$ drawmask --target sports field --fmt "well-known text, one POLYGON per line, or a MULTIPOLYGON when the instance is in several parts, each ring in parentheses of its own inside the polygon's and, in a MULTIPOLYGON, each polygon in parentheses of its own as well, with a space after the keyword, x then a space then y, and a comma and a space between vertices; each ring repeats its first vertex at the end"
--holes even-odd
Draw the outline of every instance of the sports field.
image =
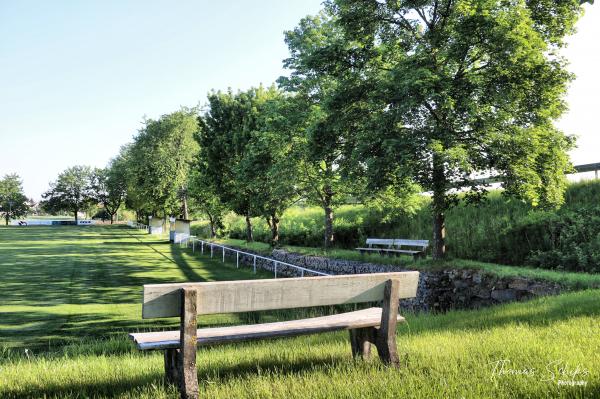
MULTIPOLYGON (((398 328, 398 344, 403 366, 397 370, 385 367, 376 359, 370 362, 353 361, 346 333, 336 333, 267 342, 240 344, 200 349, 198 355, 198 375, 202 397, 340 398, 453 397, 457 398, 574 397, 600 397, 600 290, 583 291, 475 311, 458 311, 440 315, 407 315, 408 323, 398 328)), ((126 338, 127 332, 177 324, 177 320, 141 321, 141 286, 146 283, 243 279, 256 277, 251 270, 201 256, 123 226, 0 228, 0 397, 91 397, 154 398, 177 397, 176 389, 163 383, 163 359, 160 353, 139 353, 126 338)), ((200 317, 201 325, 244 323, 244 315, 200 317)), ((270 278, 270 274, 262 273, 257 277, 270 278)))
MULTIPOLYGON (((34 226, 25 228, 0 228, 0 268, 2 288, 0 292, 0 341, 6 347, 52 350, 58 346, 88 338, 118 337, 139 328, 149 328, 149 324, 141 320, 141 293, 143 284, 173 282, 227 280, 256 278, 250 269, 238 269, 215 258, 194 256, 191 252, 169 243, 163 238, 158 239, 124 226, 71 227, 67 226, 34 226)), ((260 273, 260 278, 268 278, 272 275, 260 273)), ((168 320, 166 324, 175 325, 176 321, 168 320)), ((151 321, 151 325, 157 325, 157 321, 151 321)))

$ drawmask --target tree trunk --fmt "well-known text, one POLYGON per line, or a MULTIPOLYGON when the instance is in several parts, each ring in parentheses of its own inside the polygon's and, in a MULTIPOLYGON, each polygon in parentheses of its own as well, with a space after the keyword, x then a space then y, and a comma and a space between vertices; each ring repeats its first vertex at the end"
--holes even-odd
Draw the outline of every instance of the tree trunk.
POLYGON ((216 237, 216 221, 214 217, 207 213, 209 220, 210 234, 210 238, 213 239, 216 237))
POLYGON ((189 214, 187 198, 187 194, 182 187, 182 207, 183 219, 188 220, 189 218, 189 214))
POLYGON ((5 225, 8 226, 9 224, 10 216, 7 212, 5 215, 5 225))
POLYGON ((112 212, 110 215, 110 224, 112 225, 114 221, 114 215, 112 212))
POLYGON ((253 242, 253 231, 251 219, 249 215, 245 215, 247 216, 245 218, 247 227, 246 232, 246 241, 249 242, 253 242))
POLYGON ((77 225, 78 219, 78 210, 75 210, 74 214, 75 218, 75 221, 77 225))
POLYGON ((280 220, 279 219, 276 215, 272 215, 271 219, 271 223, 270 223, 272 235, 271 242, 272 246, 274 247, 278 244, 279 238, 279 224, 280 220))
POLYGON ((446 178, 444 168, 443 160, 440 155, 436 153, 433 157, 433 169, 432 173, 433 181, 433 194, 432 203, 433 225, 433 242, 432 255, 433 259, 440 260, 444 259, 446 254, 445 239, 446 234, 445 227, 445 217, 444 213, 447 208, 446 195, 446 178))
POLYGON ((330 187, 326 186, 324 191, 323 202, 323 207, 325 214, 325 223, 324 242, 324 246, 326 249, 332 246, 334 241, 333 221, 334 217, 333 210, 331 205, 333 194, 330 187))
POLYGON ((445 217, 444 213, 440 212, 435 212, 433 216, 433 244, 432 257, 437 260, 444 259, 446 250, 445 245, 445 238, 446 234, 445 225, 445 217))

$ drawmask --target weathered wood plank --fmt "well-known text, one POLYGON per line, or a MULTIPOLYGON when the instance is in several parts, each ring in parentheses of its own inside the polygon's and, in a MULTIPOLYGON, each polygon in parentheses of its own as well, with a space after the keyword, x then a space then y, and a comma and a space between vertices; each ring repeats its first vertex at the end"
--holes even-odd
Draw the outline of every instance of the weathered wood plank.
POLYGON ((398 249, 380 248, 354 248, 360 251, 365 251, 384 252, 399 253, 414 254, 421 253, 424 251, 420 250, 419 251, 415 250, 402 250, 398 249))
MULTIPOLYGON (((204 346, 234 342, 262 339, 286 337, 318 333, 330 331, 367 328, 379 326, 381 322, 382 308, 370 308, 357 311, 327 316, 281 322, 200 329, 197 330, 197 342, 199 346, 204 346)), ((155 350, 180 347, 180 331, 164 331, 162 332, 134 333, 129 335, 141 350, 155 350)), ((397 316, 397 322, 404 322, 403 316, 397 316)))
POLYGON ((196 363, 197 337, 197 290, 184 288, 180 290, 181 300, 181 306, 180 337, 181 347, 178 358, 179 384, 181 399, 198 399, 199 391, 197 376, 196 363))
POLYGON ((395 341, 399 299, 397 293, 400 282, 397 280, 389 280, 386 284, 384 293, 384 297, 381 318, 381 322, 376 339, 376 344, 379 356, 382 362, 397 367, 399 364, 399 358, 397 353, 396 340, 395 341))
POLYGON ((416 296, 419 272, 406 272, 296 278, 195 283, 144 285, 144 296, 142 312, 143 318, 175 317, 180 315, 180 296, 177 291, 182 288, 194 289, 197 293, 197 314, 231 313, 264 310, 281 309, 377 301, 382 299, 385 282, 390 279, 398 279, 398 298, 408 298, 416 296))
POLYGON ((428 247, 429 245, 429 240, 422 240, 402 239, 394 239, 394 246, 409 246, 424 247, 428 247))

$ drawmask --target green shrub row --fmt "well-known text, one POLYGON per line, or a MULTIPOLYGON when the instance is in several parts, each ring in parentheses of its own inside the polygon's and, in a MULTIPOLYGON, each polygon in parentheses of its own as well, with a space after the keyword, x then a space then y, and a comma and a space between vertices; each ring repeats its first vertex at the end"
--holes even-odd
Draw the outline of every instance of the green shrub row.
MULTIPOLYGON (((503 196, 500 191, 492 191, 485 201, 477 205, 460 205, 451 209, 446 215, 448 252, 451 257, 515 265, 529 265, 551 269, 600 272, 600 180, 570 184, 566 193, 564 206, 556 211, 545 211, 534 209, 520 201, 503 196)), ((423 206, 413 214, 399 213, 393 214, 359 205, 345 205, 336 209, 334 224, 336 246, 340 248, 353 248, 364 243, 366 237, 432 239, 432 223, 427 200, 423 206)), ((320 247, 323 242, 323 211, 317 207, 296 207, 287 210, 280 221, 281 245, 320 247)), ((232 238, 245 239, 245 219, 232 214, 225 219, 225 234, 232 238)), ((269 242, 270 231, 266 222, 260 219, 254 219, 254 238, 258 241, 269 242)), ((202 235, 206 229, 200 223, 196 228, 196 233, 202 235)))

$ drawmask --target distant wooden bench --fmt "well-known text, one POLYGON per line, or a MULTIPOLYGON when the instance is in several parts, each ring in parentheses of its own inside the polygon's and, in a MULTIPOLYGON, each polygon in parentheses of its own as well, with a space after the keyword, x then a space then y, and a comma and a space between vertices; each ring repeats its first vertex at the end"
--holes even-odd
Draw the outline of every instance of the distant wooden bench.
POLYGON ((172 284, 144 285, 142 318, 153 318, 180 317, 180 329, 176 331, 133 333, 129 335, 141 350, 164 350, 166 379, 170 383, 178 383, 182 398, 198 398, 198 387, 196 365, 196 350, 198 345, 203 346, 243 341, 294 336, 340 330, 349 330, 352 355, 367 358, 370 354, 371 343, 375 345, 382 361, 395 366, 399 363, 396 348, 395 335, 397 322, 403 322, 404 318, 398 314, 399 299, 416 297, 419 272, 390 273, 259 280, 172 284), (382 301, 382 308, 377 307, 327 316, 281 322, 212 328, 197 329, 197 315, 244 312, 382 301))
POLYGON ((366 253, 375 252, 384 255, 386 254, 391 255, 406 254, 411 255, 415 258, 421 257, 425 257, 429 242, 428 240, 393 239, 369 238, 365 241, 368 247, 364 248, 356 248, 361 254, 366 253))

